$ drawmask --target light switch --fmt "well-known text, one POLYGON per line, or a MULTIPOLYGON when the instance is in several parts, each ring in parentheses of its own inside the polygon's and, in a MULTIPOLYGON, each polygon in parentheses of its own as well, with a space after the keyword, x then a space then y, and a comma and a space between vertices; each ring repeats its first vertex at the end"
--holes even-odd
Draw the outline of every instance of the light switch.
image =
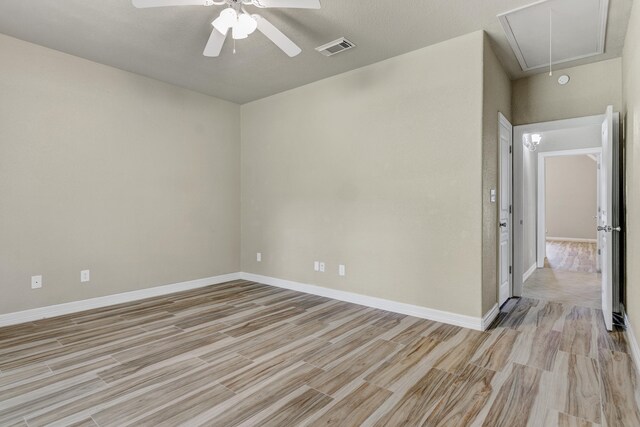
POLYGON ((496 189, 491 189, 490 192, 490 202, 492 203, 496 203, 496 198, 497 194, 496 189))

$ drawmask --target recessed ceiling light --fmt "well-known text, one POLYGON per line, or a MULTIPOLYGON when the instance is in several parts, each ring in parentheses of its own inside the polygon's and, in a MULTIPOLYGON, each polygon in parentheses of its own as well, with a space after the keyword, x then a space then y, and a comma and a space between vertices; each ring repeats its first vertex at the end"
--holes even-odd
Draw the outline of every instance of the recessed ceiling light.
POLYGON ((562 85, 566 85, 570 80, 570 76, 566 75, 561 75, 558 79, 558 84, 562 85))

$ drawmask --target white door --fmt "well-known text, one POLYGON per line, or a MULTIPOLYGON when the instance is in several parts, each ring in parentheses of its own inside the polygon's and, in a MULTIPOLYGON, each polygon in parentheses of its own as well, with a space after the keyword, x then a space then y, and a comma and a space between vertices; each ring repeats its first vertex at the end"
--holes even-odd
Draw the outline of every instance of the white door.
MULTIPOLYGON (((596 226, 600 225, 601 212, 600 203, 601 203, 600 196, 601 187, 600 172, 602 160, 602 156, 598 154, 597 159, 597 209, 595 219, 596 226)), ((596 271, 601 274, 602 268, 602 259, 601 255, 602 251, 602 245, 603 243, 601 233, 598 233, 597 237, 596 266, 596 271)))
POLYGON ((512 222, 511 218, 512 176, 512 126, 504 116, 500 113, 499 118, 499 203, 498 207, 499 225, 499 305, 502 305, 511 296, 512 270, 511 229, 512 222))
POLYGON ((602 124, 602 154, 600 164, 600 177, 599 206, 600 206, 598 231, 601 245, 602 309, 606 326, 608 330, 612 330, 613 317, 612 308, 613 291, 612 280, 612 267, 613 263, 612 238, 611 234, 612 230, 611 222, 613 207, 613 202, 612 198, 613 186, 612 160, 613 156, 613 109, 610 105, 606 111, 604 120, 602 124))

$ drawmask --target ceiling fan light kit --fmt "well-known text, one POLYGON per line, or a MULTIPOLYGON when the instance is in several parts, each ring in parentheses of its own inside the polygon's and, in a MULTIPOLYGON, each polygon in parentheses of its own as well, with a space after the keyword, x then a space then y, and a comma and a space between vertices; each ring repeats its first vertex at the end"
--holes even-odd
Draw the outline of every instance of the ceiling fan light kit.
POLYGON ((262 16, 248 13, 244 6, 254 6, 260 8, 286 8, 317 9, 321 7, 320 0, 132 0, 135 8, 148 8, 170 6, 213 6, 228 5, 212 23, 213 29, 203 53, 204 56, 213 57, 219 56, 230 29, 232 40, 244 39, 257 30, 261 32, 290 57, 298 55, 302 50, 283 33, 262 16))
POLYGON ((221 34, 226 35, 229 29, 232 29, 232 36, 234 40, 245 39, 257 29, 257 21, 250 15, 244 12, 239 14, 231 7, 223 10, 218 18, 215 19, 212 23, 215 29, 219 31, 221 34))

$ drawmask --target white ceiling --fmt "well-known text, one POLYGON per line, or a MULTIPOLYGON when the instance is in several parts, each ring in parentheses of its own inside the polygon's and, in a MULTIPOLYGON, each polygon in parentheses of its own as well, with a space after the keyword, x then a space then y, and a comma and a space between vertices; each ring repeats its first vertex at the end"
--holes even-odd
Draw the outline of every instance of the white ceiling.
MULTIPOLYGON (((272 9, 260 12, 302 47, 303 53, 291 60, 258 32, 237 43, 237 53, 233 56, 231 43, 226 43, 219 59, 202 57, 202 51, 211 31, 211 22, 220 11, 220 7, 172 7, 141 10, 134 8, 128 0, 0 0, 0 32, 14 37, 81 57, 239 103, 243 103, 296 87, 477 30, 486 30, 501 61, 513 78, 524 76, 497 18, 498 14, 532 3, 528 0, 323 0, 321 10, 272 9), (333 57, 321 56, 314 48, 344 35, 358 47, 333 57)), ((621 55, 632 0, 610 0, 605 53, 565 64, 564 67, 617 57, 621 55)))

